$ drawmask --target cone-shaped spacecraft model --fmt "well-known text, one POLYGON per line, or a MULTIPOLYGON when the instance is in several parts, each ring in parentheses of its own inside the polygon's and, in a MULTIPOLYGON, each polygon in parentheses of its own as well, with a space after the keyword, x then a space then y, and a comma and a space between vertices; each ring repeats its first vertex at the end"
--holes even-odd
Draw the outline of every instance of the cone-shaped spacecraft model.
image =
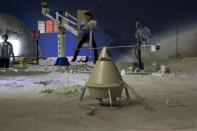
MULTIPOLYGON (((111 103, 112 99, 113 99, 117 97, 121 97, 122 92, 123 88, 121 81, 123 81, 119 71, 115 63, 115 62, 112 61, 111 55, 108 48, 106 47, 104 47, 101 52, 97 62, 88 81, 86 82, 85 86, 88 90, 90 94, 91 97, 96 98, 102 99, 109 98, 111 103)), ((82 94, 81 99, 82 101, 85 90, 82 94)))
POLYGON ((86 85, 91 96, 95 98, 109 98, 108 91, 108 89, 110 89, 112 98, 119 97, 121 96, 122 91, 122 87, 120 82, 118 81, 122 80, 122 78, 115 64, 112 60, 111 55, 108 49, 108 48, 105 47, 101 52, 98 60, 91 74, 89 79, 86 84, 86 85))

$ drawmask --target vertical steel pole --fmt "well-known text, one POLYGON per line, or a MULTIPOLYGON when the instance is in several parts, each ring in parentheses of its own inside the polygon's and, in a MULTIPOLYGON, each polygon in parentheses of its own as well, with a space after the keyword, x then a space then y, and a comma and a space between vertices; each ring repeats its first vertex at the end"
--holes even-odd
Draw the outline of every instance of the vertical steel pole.
POLYGON ((178 27, 176 30, 176 55, 175 53, 176 56, 176 60, 178 56, 178 27))
POLYGON ((138 67, 140 70, 140 66, 142 62, 141 57, 141 42, 138 42, 141 40, 137 40, 137 45, 138 59, 138 67))
POLYGON ((37 48, 36 46, 37 51, 36 55, 37 53, 37 66, 39 63, 39 46, 38 48, 39 44, 38 46, 39 43, 38 39, 36 40, 37 48))

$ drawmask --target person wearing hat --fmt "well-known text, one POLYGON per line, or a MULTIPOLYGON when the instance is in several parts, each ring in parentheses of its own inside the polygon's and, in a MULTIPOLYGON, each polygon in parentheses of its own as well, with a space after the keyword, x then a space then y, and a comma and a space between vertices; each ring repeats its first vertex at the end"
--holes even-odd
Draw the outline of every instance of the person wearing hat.
POLYGON ((4 42, 0 43, 0 67, 3 68, 9 68, 10 64, 10 59, 12 56, 14 62, 15 60, 15 55, 14 57, 13 47, 11 43, 7 41, 8 39, 8 35, 6 34, 5 33, 2 37, 3 41, 4 42))
MULTIPOLYGON (((78 45, 75 51, 74 56, 72 60, 72 62, 75 62, 79 53, 81 48, 85 42, 89 41, 90 37, 90 30, 95 30, 96 28, 95 20, 93 20, 93 14, 89 12, 85 12, 84 17, 85 15, 85 21, 82 22, 80 28, 81 29, 83 33, 82 32, 82 37, 78 44, 78 45)), ((98 50, 94 48, 97 48, 97 45, 94 38, 94 33, 92 36, 92 46, 94 49, 94 62, 95 64, 98 58, 98 50)))

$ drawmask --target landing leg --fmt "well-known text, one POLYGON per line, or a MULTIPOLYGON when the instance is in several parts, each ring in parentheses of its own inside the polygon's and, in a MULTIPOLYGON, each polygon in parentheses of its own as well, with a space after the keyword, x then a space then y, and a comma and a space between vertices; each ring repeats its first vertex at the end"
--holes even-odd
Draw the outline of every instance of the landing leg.
POLYGON ((131 100, 127 86, 122 86, 124 87, 127 98, 127 102, 129 106, 131 103, 130 104, 131 100))
POLYGON ((108 92, 110 103, 111 107, 113 107, 112 99, 111 94, 110 88, 109 90, 108 88, 108 92))
POLYGON ((79 104, 80 106, 81 101, 82 101, 87 87, 85 86, 83 90, 80 98, 79 104))

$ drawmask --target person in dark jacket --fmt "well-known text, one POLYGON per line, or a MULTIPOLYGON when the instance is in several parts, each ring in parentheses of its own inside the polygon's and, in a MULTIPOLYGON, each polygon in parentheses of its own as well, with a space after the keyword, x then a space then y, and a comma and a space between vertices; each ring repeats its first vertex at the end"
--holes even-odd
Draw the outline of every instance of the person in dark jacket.
POLYGON ((10 64, 10 58, 13 57, 13 61, 15 61, 15 55, 14 57, 13 47, 11 43, 7 41, 8 39, 8 35, 4 34, 2 37, 3 41, 4 42, 0 43, 0 67, 3 68, 9 68, 10 64))

